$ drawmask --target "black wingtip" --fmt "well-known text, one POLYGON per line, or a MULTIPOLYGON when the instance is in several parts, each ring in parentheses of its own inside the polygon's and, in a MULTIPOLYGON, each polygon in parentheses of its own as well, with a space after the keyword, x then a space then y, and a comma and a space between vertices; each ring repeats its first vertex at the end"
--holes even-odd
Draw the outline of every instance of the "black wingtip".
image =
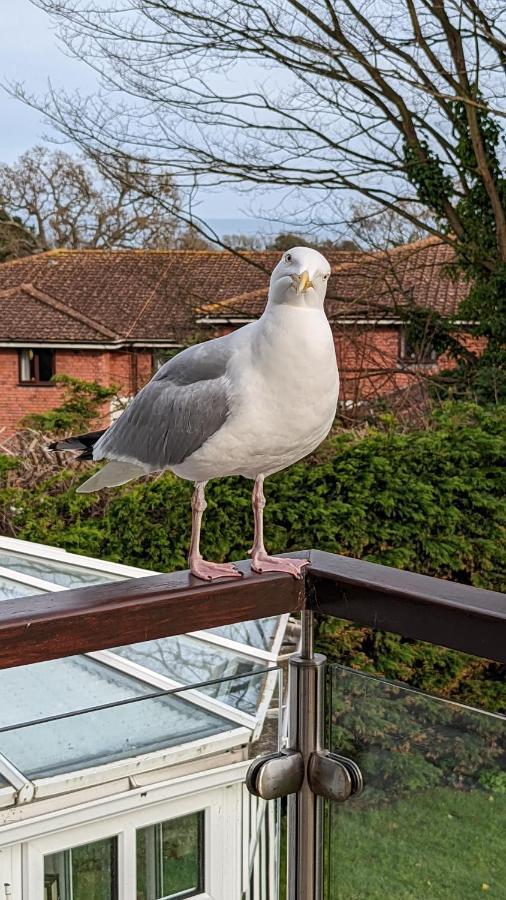
POLYGON ((89 459, 93 459, 93 448, 98 439, 104 434, 105 429, 81 435, 69 437, 59 441, 52 442, 47 445, 47 449, 51 451, 61 451, 78 450, 83 452, 80 458, 89 459))

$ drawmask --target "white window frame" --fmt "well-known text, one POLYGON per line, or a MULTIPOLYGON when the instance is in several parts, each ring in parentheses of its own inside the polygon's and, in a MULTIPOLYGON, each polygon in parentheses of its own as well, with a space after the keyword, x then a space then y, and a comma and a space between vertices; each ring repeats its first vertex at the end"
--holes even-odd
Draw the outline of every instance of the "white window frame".
POLYGON ((22 863, 22 894, 13 894, 13 900, 43 900, 44 856, 85 844, 112 837, 117 837, 118 863, 118 900, 136 900, 136 833, 137 829, 202 811, 204 812, 204 892, 195 895, 195 900, 222 900, 226 897, 239 897, 241 888, 241 809, 241 783, 154 804, 125 814, 75 826, 31 840, 23 846, 22 863))
POLYGON ((21 872, 21 848, 19 844, 16 846, 0 847, 0 897, 4 900, 5 897, 9 900, 22 900, 21 883, 22 883, 21 872), (7 886, 11 891, 7 894, 7 886))
POLYGON ((38 380, 32 381, 30 377, 31 363, 30 353, 34 354, 38 350, 47 350, 51 352, 52 356, 52 378, 56 373, 55 362, 55 351, 53 347, 41 346, 39 347, 27 347, 19 349, 19 385, 45 386, 54 384, 51 380, 45 381, 38 380))

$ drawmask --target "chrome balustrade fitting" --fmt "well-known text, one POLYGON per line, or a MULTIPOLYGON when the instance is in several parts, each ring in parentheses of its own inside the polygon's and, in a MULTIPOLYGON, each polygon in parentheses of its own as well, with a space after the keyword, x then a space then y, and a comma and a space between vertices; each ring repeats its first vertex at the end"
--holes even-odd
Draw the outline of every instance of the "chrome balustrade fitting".
POLYGON ((246 784, 251 793, 268 800, 287 795, 287 900, 321 900, 322 893, 323 817, 323 798, 341 802, 362 791, 362 777, 358 766, 352 761, 322 749, 325 719, 325 656, 314 653, 314 613, 304 609, 301 614, 301 652, 291 656, 289 662, 289 725, 287 750, 256 759, 250 767, 246 784))

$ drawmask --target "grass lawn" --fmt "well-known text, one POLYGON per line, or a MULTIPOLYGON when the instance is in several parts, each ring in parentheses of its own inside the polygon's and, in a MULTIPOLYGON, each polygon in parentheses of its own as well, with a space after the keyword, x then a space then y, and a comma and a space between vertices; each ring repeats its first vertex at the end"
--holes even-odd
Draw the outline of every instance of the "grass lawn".
MULTIPOLYGON (((471 900, 482 897, 506 900, 506 795, 493 795, 480 791, 467 793, 448 788, 436 788, 382 807, 351 808, 351 804, 332 810, 330 852, 326 853, 327 890, 325 900, 453 900, 471 900)), ((284 899, 284 885, 280 895, 284 899)))

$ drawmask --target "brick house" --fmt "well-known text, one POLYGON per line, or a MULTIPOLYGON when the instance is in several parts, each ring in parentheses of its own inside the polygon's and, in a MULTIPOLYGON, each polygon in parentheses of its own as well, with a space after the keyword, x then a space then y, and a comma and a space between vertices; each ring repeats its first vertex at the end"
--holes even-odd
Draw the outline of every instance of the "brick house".
MULTIPOLYGON (((430 324, 424 339, 413 343, 404 313, 411 308, 429 310, 444 317, 454 316, 455 335, 470 351, 479 352, 484 342, 468 333, 470 323, 455 318, 459 305, 469 292, 469 283, 462 278, 451 278, 447 269, 453 258, 452 247, 432 237, 385 252, 337 254, 329 257, 333 270, 327 291, 326 310, 332 326, 341 378, 340 403, 345 408, 353 408, 364 401, 390 395, 404 395, 406 404, 412 403, 412 387, 418 397, 428 378, 443 368, 451 367, 454 363, 445 356, 437 357, 430 341, 430 324)), ((197 326, 212 329, 237 327, 260 316, 265 306, 265 287, 230 298, 216 301, 196 311, 197 326)))
MULTIPOLYGON (((77 251, 57 250, 0 264, 0 383, 2 390, 0 421, 3 438, 13 432, 24 415, 56 407, 63 390, 50 381, 53 375, 63 373, 107 385, 116 384, 122 397, 130 397, 144 385, 165 355, 196 337, 201 340, 222 334, 259 316, 265 304, 269 275, 280 256, 278 251, 252 252, 236 255, 214 251, 77 251)), ((335 335, 336 350, 342 374, 341 400, 348 404, 404 388, 442 363, 430 354, 430 349, 409 348, 398 308, 408 302, 452 314, 469 288, 463 281, 452 281, 445 273, 445 266, 452 258, 451 248, 431 238, 390 252, 369 254, 345 251, 328 253, 333 272, 328 289, 328 312, 335 335)), ((110 421, 110 406, 103 410, 103 423, 110 421)))

